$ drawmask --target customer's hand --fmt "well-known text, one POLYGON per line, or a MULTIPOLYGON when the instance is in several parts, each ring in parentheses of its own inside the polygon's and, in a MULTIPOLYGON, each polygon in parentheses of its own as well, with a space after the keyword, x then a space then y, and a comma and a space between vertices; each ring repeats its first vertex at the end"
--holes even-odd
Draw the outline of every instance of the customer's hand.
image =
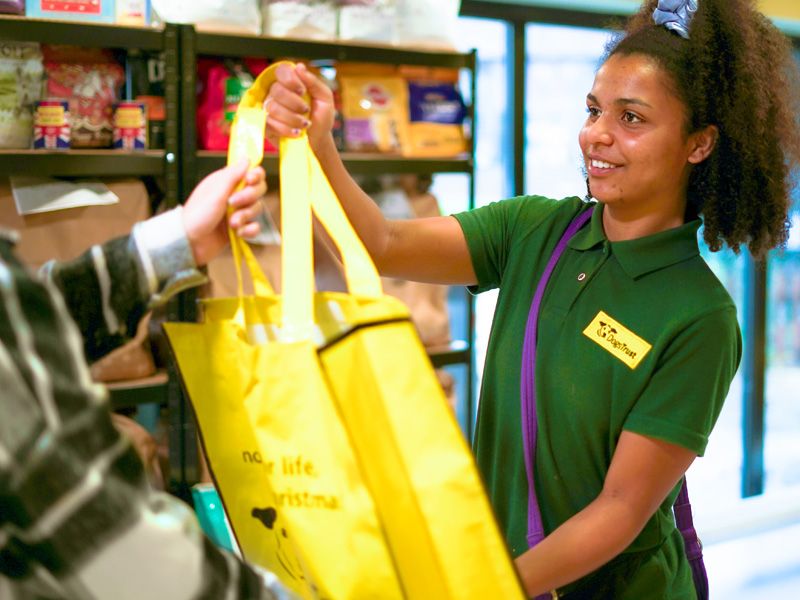
POLYGON ((266 131, 267 136, 276 146, 280 137, 296 137, 306 128, 311 147, 316 150, 320 141, 331 133, 335 117, 333 94, 329 87, 319 78, 307 70, 306 66, 300 62, 294 68, 288 65, 277 66, 276 81, 270 88, 265 104, 268 115, 266 131), (310 98, 310 106, 303 97, 307 92, 310 98))
POLYGON ((184 205, 183 213, 183 223, 197 266, 203 266, 219 253, 228 241, 227 224, 241 236, 246 237, 256 235, 260 230, 260 225, 255 219, 263 210, 262 198, 267 190, 264 171, 260 166, 250 169, 246 160, 240 162, 209 174, 197 185, 184 205), (229 219, 225 219, 231 207, 229 219), (243 187, 237 190, 241 181, 243 187))

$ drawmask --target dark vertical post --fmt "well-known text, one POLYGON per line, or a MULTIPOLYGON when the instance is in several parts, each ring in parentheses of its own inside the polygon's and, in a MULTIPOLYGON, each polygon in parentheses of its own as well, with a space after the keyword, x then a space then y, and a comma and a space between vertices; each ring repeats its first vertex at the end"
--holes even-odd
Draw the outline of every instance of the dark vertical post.
POLYGON ((763 494, 764 489, 764 419, 765 397, 766 343, 767 260, 754 261, 747 255, 745 273, 745 292, 746 296, 744 313, 746 338, 742 367, 744 380, 743 415, 742 429, 743 433, 742 498, 763 494))
MULTIPOLYGON (((181 110, 181 88, 180 84, 181 66, 180 41, 181 25, 167 24, 164 29, 165 91, 166 118, 165 125, 165 169, 166 207, 171 208, 177 205, 182 197, 181 175, 179 159, 181 154, 180 120, 181 110)), ((183 420, 182 393, 178 371, 170 355, 166 367, 168 372, 167 395, 169 430, 169 463, 168 484, 170 492, 187 500, 187 491, 183 483, 185 479, 183 459, 183 420)), ((172 321, 180 320, 180 302, 173 297, 166 306, 166 320, 172 321)))
POLYGON ((165 175, 166 203, 169 208, 176 206, 180 200, 181 188, 179 166, 180 146, 181 142, 179 121, 182 109, 180 99, 180 25, 167 24, 164 29, 164 43, 163 48, 165 64, 165 73, 164 84, 166 117, 165 128, 165 175))
MULTIPOLYGON (((472 295, 465 291, 467 306, 467 346, 468 350, 467 363, 466 404, 465 410, 466 416, 465 433, 468 440, 472 441, 474 433, 474 425, 476 417, 476 383, 477 377, 474 345, 475 347, 475 299, 472 295)), ((475 207, 476 193, 475 154, 475 142, 478 130, 477 121, 477 61, 476 50, 470 51, 468 67, 471 79, 471 104, 470 108, 471 122, 471 130, 469 188, 468 208, 471 210, 475 207)))

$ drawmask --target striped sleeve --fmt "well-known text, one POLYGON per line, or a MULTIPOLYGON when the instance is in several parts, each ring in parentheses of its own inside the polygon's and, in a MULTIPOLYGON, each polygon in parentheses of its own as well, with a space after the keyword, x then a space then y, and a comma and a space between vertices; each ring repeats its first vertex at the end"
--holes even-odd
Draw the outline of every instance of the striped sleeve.
POLYGON ((143 312, 152 293, 138 288, 138 276, 121 277, 122 273, 134 274, 138 268, 130 249, 131 238, 124 238, 93 250, 62 270, 52 264, 49 277, 36 281, 13 254, 11 241, 0 239, 0 484, 0 598, 174 598, 289 599, 289 595, 278 581, 262 574, 212 545, 202 534, 192 512, 177 498, 151 490, 139 457, 111 423, 105 388, 92 382, 82 351, 81 328, 86 329, 93 349, 105 348, 103 339, 122 335, 128 321, 124 307, 143 312), (80 317, 80 329, 70 317, 69 312, 80 317), (73 296, 63 297, 60 288, 65 286, 73 296))
POLYGON ((181 206, 173 210, 138 224, 130 236, 114 239, 101 246, 95 246, 75 260, 59 263, 51 261, 42 268, 43 277, 57 287, 63 296, 68 310, 83 335, 85 356, 91 363, 122 344, 135 334, 138 323, 148 309, 165 301, 177 292, 204 282, 206 278, 196 269, 190 247, 183 232, 181 220, 181 206))

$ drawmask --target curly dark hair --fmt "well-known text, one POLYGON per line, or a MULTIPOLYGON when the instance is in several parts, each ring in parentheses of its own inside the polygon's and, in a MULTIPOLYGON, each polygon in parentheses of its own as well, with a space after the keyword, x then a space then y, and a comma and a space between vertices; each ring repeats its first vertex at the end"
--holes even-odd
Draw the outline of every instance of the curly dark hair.
POLYGON ((692 171, 687 192, 687 215, 702 215, 704 223, 704 238, 711 251, 719 251, 725 242, 736 254, 744 243, 754 257, 760 258, 770 249, 784 245, 788 236, 790 199, 800 158, 800 89, 797 63, 793 60, 790 41, 765 17, 757 11, 752 0, 699 0, 688 40, 662 26, 655 26, 652 15, 658 0, 648 0, 629 21, 622 37, 610 43, 606 56, 639 54, 651 57, 671 76, 674 91, 687 107, 687 134, 713 124, 719 129, 719 136, 713 153, 692 171))

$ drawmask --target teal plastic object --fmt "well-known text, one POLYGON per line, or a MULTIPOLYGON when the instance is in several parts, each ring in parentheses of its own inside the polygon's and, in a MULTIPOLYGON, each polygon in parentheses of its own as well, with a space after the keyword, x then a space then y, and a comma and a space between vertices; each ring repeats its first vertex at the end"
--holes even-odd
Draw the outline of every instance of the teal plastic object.
POLYGON ((202 529, 207 536, 218 546, 229 551, 239 554, 236 544, 219 495, 213 484, 201 483, 192 487, 192 495, 195 511, 202 529))

